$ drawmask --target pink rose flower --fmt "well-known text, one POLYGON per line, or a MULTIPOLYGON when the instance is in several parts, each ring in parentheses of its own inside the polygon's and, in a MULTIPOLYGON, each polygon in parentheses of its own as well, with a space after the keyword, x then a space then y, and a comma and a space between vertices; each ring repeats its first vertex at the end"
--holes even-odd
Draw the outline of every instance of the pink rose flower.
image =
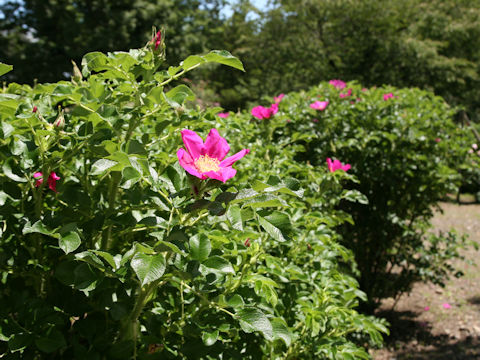
POLYGON ((211 178, 224 182, 236 175, 236 170, 232 168, 233 164, 251 151, 248 149, 244 149, 225 159, 226 154, 230 151, 230 147, 225 139, 221 137, 216 129, 211 129, 204 143, 202 138, 193 131, 185 129, 181 131, 185 149, 181 148, 177 151, 177 155, 180 165, 190 174, 201 179, 211 178))
POLYGON ((335 79, 333 79, 328 82, 336 88, 340 90, 346 87, 346 83, 341 80, 335 79))
POLYGON ((274 102, 276 103, 280 103, 283 98, 286 95, 282 93, 280 94, 276 97, 274 97, 274 102))
POLYGON ((340 93, 339 96, 340 98, 344 98, 349 97, 352 95, 352 90, 350 87, 347 92, 348 93, 340 93))
MULTIPOLYGON (((50 190, 57 192, 56 189, 56 181, 60 179, 60 178, 55 172, 51 172, 47 180, 47 184, 50 190)), ((37 172, 33 174, 34 179, 36 179, 35 187, 39 187, 43 182, 43 175, 41 172, 37 172)))
POLYGON ((394 97, 393 93, 388 93, 383 95, 383 100, 386 101, 392 98, 394 98, 394 97))
POLYGON ((310 108, 321 111, 325 110, 329 103, 328 101, 315 101, 314 103, 310 104, 310 108))
POLYGON ((261 120, 263 119, 267 119, 271 117, 278 112, 278 103, 273 103, 270 108, 266 108, 262 106, 257 106, 253 108, 252 107, 251 113, 253 116, 261 120))
POLYGON ((227 112, 223 113, 218 113, 217 116, 219 116, 221 118, 227 118, 229 117, 229 113, 227 112))
POLYGON ((334 172, 338 170, 342 170, 347 171, 352 167, 350 166, 352 165, 348 164, 343 165, 340 161, 336 159, 332 161, 331 157, 326 159, 328 167, 328 168, 330 172, 334 172))

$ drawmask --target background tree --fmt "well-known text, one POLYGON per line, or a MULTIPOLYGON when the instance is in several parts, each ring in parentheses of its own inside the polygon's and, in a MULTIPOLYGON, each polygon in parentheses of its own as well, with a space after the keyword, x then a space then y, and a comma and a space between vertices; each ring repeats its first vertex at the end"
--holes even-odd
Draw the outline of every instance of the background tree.
POLYGON ((211 47, 209 42, 216 39, 221 24, 220 13, 226 0, 161 0, 153 2, 146 0, 66 0, 62 1, 48 0, 10 0, 0 5, 0 37, 3 45, 0 49, 0 57, 2 61, 14 65, 14 71, 7 75, 7 80, 31 84, 35 78, 40 82, 60 80, 71 71, 70 59, 79 62, 85 53, 91 51, 103 51, 126 50, 142 46, 151 35, 153 25, 165 28, 167 35, 166 39, 168 48, 167 59, 169 63, 175 63, 190 53, 200 53, 211 47))

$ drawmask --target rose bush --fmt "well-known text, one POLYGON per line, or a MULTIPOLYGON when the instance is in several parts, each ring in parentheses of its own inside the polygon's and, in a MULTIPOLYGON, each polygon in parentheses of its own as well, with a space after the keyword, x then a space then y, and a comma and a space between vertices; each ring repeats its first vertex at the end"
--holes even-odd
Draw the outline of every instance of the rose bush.
MULTIPOLYGON (((274 115, 274 124, 232 116, 218 117, 219 107, 201 111, 185 105, 195 96, 187 86, 176 81, 185 73, 205 63, 219 63, 243 70, 241 62, 223 50, 188 57, 178 66, 165 66, 162 32, 155 32, 153 40, 141 49, 104 54, 97 52, 86 54, 79 69, 75 64, 71 81, 28 86, 11 83, 0 92, 0 270, 0 354, 7 359, 69 358, 112 359, 219 359, 368 358, 364 341, 381 344, 381 333, 388 332, 383 321, 360 314, 354 309, 365 296, 351 274, 357 272, 352 252, 342 246, 335 228, 352 218, 337 207, 342 200, 363 200, 359 192, 343 189, 342 182, 355 182, 354 176, 343 171, 329 172, 324 161, 320 167, 293 159, 306 148, 299 142, 311 135, 298 134, 288 138, 277 138, 285 125, 274 115), (226 158, 230 148, 235 155, 226 158)), ((1 65, 0 73, 10 69, 1 65)))
MULTIPOLYGON (((332 80, 304 92, 288 93, 279 105, 278 113, 269 120, 260 120, 257 128, 249 131, 254 136, 270 137, 275 144, 283 149, 289 149, 297 164, 286 172, 295 173, 301 164, 307 164, 317 171, 324 169, 326 158, 331 171, 341 166, 340 160, 352 165, 348 170, 358 181, 349 180, 345 185, 350 192, 346 192, 344 200, 354 200, 352 194, 364 194, 365 198, 357 196, 356 201, 340 201, 339 208, 352 216, 352 222, 346 222, 338 228, 342 236, 342 244, 353 251, 358 265, 360 287, 368 296, 368 303, 364 304, 371 312, 382 298, 399 296, 409 290, 415 281, 432 281, 441 285, 449 274, 460 274, 451 267, 449 260, 461 257, 458 250, 467 244, 467 240, 450 233, 437 236, 429 234, 430 220, 439 200, 445 198, 447 193, 454 193, 460 182, 458 170, 466 165, 465 157, 468 146, 464 146, 466 133, 452 121, 456 110, 449 107, 441 98, 417 89, 399 89, 388 87, 365 89, 355 82, 346 84, 340 80, 332 80), (320 104, 319 98, 329 105, 319 109, 311 104, 320 104), (338 158, 336 167, 330 158, 338 158)), ((242 124, 254 120, 247 112, 240 114, 242 124)), ((276 168, 276 156, 271 153, 267 155, 276 168)), ((313 179, 307 178, 300 186, 308 187, 313 179)), ((271 149, 277 154, 279 149, 271 149)))

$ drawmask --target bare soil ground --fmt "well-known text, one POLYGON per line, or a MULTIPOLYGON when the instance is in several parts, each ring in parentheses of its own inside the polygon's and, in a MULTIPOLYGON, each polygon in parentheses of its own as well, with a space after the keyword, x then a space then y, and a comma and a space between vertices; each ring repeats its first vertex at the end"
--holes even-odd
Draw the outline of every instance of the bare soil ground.
MULTIPOLYGON (((429 360, 467 360, 480 359, 480 252, 472 248, 464 254, 470 263, 456 262, 457 267, 463 271, 465 275, 460 278, 453 278, 448 281, 445 288, 429 284, 416 284, 410 294, 402 296, 392 311, 393 299, 385 299, 376 315, 385 318, 391 323, 390 329, 391 334, 386 340, 385 348, 371 351, 372 359, 377 360, 400 360, 404 359, 429 360)), ((453 228, 462 234, 469 234, 470 239, 480 244, 480 204, 466 204, 442 203, 443 214, 437 213, 432 221, 436 231, 447 231, 453 228)))

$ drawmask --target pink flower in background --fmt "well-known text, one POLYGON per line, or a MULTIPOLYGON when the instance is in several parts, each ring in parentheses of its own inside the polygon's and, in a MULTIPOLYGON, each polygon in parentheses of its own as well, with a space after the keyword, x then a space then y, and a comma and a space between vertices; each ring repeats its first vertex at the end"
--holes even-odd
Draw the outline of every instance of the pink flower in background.
POLYGON ((310 108, 317 110, 325 110, 329 103, 328 101, 315 101, 314 103, 310 104, 310 108))
POLYGON ((383 95, 383 100, 386 101, 392 98, 394 98, 394 97, 393 93, 388 93, 383 95))
POLYGON ((341 80, 335 79, 333 79, 328 82, 336 88, 340 90, 345 88, 346 87, 346 83, 341 80))
POLYGON ((478 146, 475 142, 473 145, 472 143, 472 148, 475 150, 479 149, 478 148, 478 146))
POLYGON ((435 142, 439 143, 440 141, 441 143, 441 139, 439 138, 435 138, 435 142))
POLYGON ((278 103, 273 103, 270 108, 266 108, 262 106, 257 106, 253 108, 252 107, 251 113, 253 116, 261 120, 263 119, 267 119, 269 118, 278 112, 278 103))
POLYGON ((315 118, 311 120, 313 121, 311 122, 318 123, 319 121, 319 120, 315 118))
MULTIPOLYGON (((47 182, 49 189, 57 193, 56 188, 56 181, 60 179, 60 178, 55 172, 51 172, 47 180, 47 182)), ((35 187, 39 187, 43 182, 43 175, 41 172, 37 172, 33 174, 34 179, 36 179, 35 187)))
POLYGON ((444 309, 450 309, 451 307, 452 306, 448 303, 443 303, 442 306, 444 309))
POLYGON ((362 88, 361 91, 364 92, 368 91, 368 89, 366 88, 362 88))
POLYGON ((344 98, 348 97, 352 95, 352 90, 350 87, 347 92, 348 93, 341 93, 339 94, 340 98, 344 98))
POLYGON ((342 165, 342 163, 338 160, 336 159, 332 161, 331 157, 326 159, 328 167, 328 168, 330 172, 334 172, 338 170, 342 170, 347 171, 351 168, 351 165, 349 164, 342 165))
POLYGON ((276 97, 274 97, 274 102, 276 103, 280 103, 283 98, 286 95, 282 93, 280 94, 276 97))
POLYGON ((185 149, 181 148, 177 151, 177 156, 180 164, 188 173, 201 179, 212 178, 224 182, 236 175, 236 170, 232 168, 233 164, 251 151, 248 149, 244 149, 225 159, 226 154, 230 151, 230 147, 225 139, 221 137, 216 129, 211 129, 204 143, 202 138, 193 131, 185 129, 181 131, 185 149))
POLYGON ((152 39, 152 43, 154 43, 154 48, 156 51, 161 43, 162 37, 161 31, 158 31, 154 37, 152 39))
POLYGON ((424 311, 429 311, 430 309, 430 307, 429 306, 425 306, 424 309, 424 311))
POLYGON ((229 117, 229 113, 227 112, 223 113, 218 113, 217 116, 219 116, 221 118, 227 118, 229 117))

